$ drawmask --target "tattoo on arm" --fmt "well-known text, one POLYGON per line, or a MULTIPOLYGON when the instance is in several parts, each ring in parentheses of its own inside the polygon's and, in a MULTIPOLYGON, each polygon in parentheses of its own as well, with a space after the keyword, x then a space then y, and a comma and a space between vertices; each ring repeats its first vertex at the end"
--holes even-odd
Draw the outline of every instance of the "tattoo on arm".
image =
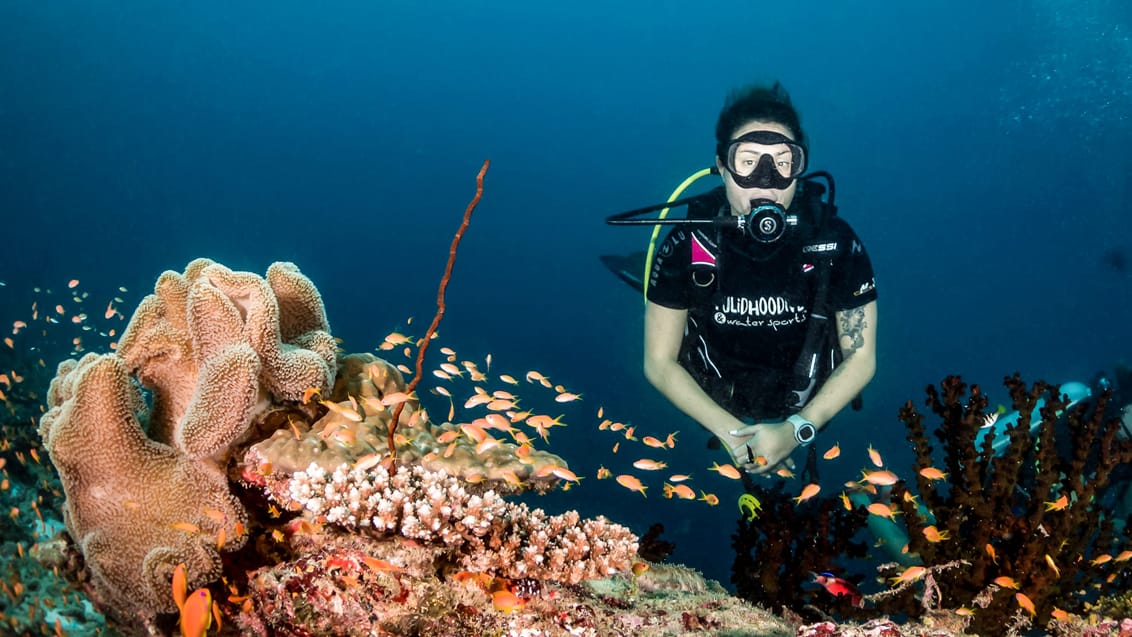
POLYGON ((848 344, 845 349, 850 353, 860 349, 864 343, 864 330, 866 326, 865 314, 863 306, 838 313, 839 327, 841 333, 842 339, 848 339, 848 344))

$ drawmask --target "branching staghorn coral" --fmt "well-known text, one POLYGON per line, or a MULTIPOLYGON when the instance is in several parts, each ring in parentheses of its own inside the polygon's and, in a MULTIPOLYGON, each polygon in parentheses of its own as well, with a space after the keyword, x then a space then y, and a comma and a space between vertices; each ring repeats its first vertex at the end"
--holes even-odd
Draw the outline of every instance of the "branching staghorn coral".
POLYGON ((492 489, 479 494, 471 493, 464 482, 441 471, 430 471, 420 466, 400 466, 391 474, 380 464, 371 469, 342 466, 330 474, 316 465, 292 475, 283 505, 299 504, 314 517, 323 516, 327 522, 350 529, 371 529, 381 536, 398 535, 423 542, 444 544, 449 549, 453 563, 468 571, 495 574, 510 578, 531 578, 572 583, 626 571, 637 553, 637 538, 626 528, 601 517, 582 520, 575 510, 549 517, 541 510, 506 501, 492 489))

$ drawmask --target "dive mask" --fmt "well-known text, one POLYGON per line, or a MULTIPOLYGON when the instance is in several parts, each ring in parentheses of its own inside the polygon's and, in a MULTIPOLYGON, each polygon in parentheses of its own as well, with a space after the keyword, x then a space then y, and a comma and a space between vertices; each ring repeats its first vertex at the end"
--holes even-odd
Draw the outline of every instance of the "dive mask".
POLYGON ((747 133, 731 141, 726 148, 717 149, 720 158, 738 186, 745 189, 757 188, 783 190, 789 187, 806 169, 806 151, 804 146, 777 132, 760 130, 747 133))

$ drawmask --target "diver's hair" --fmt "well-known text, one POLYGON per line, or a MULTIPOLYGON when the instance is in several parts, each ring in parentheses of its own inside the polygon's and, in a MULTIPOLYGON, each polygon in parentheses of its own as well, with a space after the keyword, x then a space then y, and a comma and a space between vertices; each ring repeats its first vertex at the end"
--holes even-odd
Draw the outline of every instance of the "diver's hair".
POLYGON ((777 80, 772 87, 758 86, 748 86, 732 91, 728 96, 719 117, 716 128, 717 154, 722 158, 735 131, 752 121, 765 121, 778 123, 790 129, 799 144, 806 145, 805 135, 801 127, 799 116, 792 103, 789 94, 777 80))

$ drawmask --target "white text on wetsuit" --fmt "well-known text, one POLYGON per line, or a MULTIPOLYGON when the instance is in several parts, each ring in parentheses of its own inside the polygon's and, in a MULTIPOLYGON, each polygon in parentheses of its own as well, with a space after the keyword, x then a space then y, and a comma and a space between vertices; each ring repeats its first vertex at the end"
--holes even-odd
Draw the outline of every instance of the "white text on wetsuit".
POLYGON ((781 296, 751 298, 727 296, 717 308, 714 319, 717 323, 726 325, 752 327, 768 327, 775 330, 779 328, 803 322, 807 319, 808 313, 806 307, 793 305, 781 296))

